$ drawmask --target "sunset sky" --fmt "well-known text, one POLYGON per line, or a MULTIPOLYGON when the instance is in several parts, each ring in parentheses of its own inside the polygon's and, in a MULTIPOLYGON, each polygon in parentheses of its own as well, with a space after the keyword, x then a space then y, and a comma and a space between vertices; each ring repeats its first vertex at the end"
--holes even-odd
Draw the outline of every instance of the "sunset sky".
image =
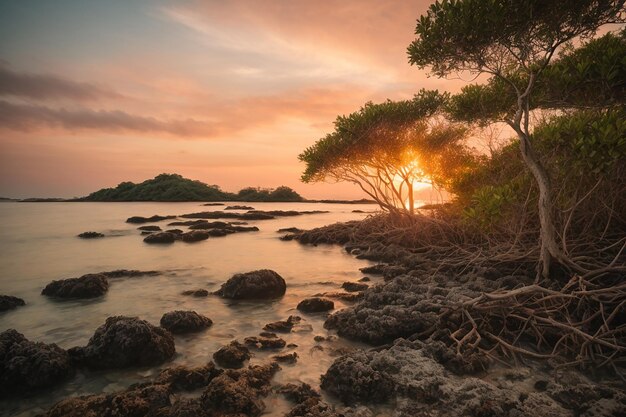
POLYGON ((330 131, 337 115, 350 113, 369 100, 376 102, 411 98, 421 87, 455 91, 463 82, 434 79, 407 63, 406 48, 413 38, 414 22, 431 1, 332 0, 318 1, 303 0, 109 1, 81 0, 70 1, 0 0, 0 197, 73 197, 128 180, 138 182, 163 172, 176 173, 233 191, 248 186, 290 186, 309 198, 364 198, 356 188, 341 184, 304 185, 298 181, 303 168, 296 155, 330 131))

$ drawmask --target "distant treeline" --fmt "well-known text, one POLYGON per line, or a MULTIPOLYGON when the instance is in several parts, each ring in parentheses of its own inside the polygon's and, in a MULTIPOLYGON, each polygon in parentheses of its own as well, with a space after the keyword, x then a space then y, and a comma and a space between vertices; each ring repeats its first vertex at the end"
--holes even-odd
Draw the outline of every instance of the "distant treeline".
POLYGON ((105 188, 73 201, 228 201, 269 202, 297 202, 306 200, 292 189, 285 186, 281 186, 274 189, 269 189, 250 187, 245 188, 236 193, 225 192, 217 185, 208 185, 200 181, 187 179, 177 174, 160 174, 154 178, 137 184, 130 182, 123 182, 114 188, 105 188))

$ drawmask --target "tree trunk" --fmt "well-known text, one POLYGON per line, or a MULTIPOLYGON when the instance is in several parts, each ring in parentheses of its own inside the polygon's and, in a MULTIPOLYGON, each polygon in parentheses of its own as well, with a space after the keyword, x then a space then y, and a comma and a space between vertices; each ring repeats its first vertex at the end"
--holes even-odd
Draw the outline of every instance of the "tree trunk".
POLYGON ((413 215, 415 211, 414 202, 414 197, 413 192, 414 192, 413 188, 413 184, 411 182, 408 187, 408 192, 409 204, 410 214, 413 215))
POLYGON ((536 181, 539 189, 538 210, 540 225, 540 239, 541 247, 539 271, 544 278, 549 278, 550 270, 550 266, 553 260, 562 261, 561 251, 556 240, 556 231, 554 223, 553 208, 553 192, 549 176, 546 170, 534 152, 528 136, 522 130, 516 130, 520 141, 520 149, 525 163, 528 167, 536 181))

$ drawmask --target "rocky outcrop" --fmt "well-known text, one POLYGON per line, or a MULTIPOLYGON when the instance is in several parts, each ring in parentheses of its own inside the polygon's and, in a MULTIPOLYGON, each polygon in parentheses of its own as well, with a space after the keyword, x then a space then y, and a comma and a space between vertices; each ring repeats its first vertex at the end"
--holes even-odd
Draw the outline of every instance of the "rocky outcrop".
POLYGON ((154 225, 148 225, 146 226, 141 226, 137 228, 138 230, 145 231, 159 231, 163 230, 158 226, 154 225))
POLYGON ((225 210, 254 210, 254 207, 247 206, 243 205, 235 205, 231 206, 228 206, 223 209, 225 210))
POLYGON ((342 288, 346 291, 351 292, 358 292, 366 290, 369 286, 367 284, 361 283, 349 282, 345 282, 342 284, 342 288))
POLYGON ((17 394, 25 394, 38 389, 49 387, 62 382, 73 375, 74 371, 68 353, 56 345, 30 341, 14 329, 10 329, 0 333, 0 397, 17 394))
POLYGON ((284 295, 286 291, 286 282, 279 274, 271 270, 263 269, 265 270, 258 270, 245 273, 236 274, 223 284, 216 294, 225 298, 238 299, 267 299, 280 297, 284 295))
POLYGON ((160 325, 172 333, 177 334, 189 333, 202 331, 212 325, 212 320, 193 311, 184 311, 178 310, 176 311, 168 312, 163 315, 160 321, 160 325))
POLYGON ((14 309, 20 306, 24 306, 26 302, 22 299, 17 297, 6 295, 0 295, 0 312, 9 310, 14 309))
POLYGON ((61 280, 55 280, 50 283, 42 290, 42 294, 48 296, 69 299, 87 299, 102 296, 108 291, 109 285, 107 277, 103 274, 87 274, 77 278, 72 278, 61 280))
POLYGON ((203 366, 191 368, 184 366, 178 366, 167 368, 160 372, 155 382, 159 384, 167 384, 175 391, 191 391, 208 385, 213 378, 220 375, 223 371, 217 368, 213 362, 210 362, 203 366))
POLYGON ((87 232, 83 232, 76 236, 83 239, 89 239, 100 238, 105 237, 105 235, 101 233, 93 231, 89 231, 87 232))
POLYGON ((174 219, 178 216, 169 215, 165 216, 156 215, 150 216, 152 217, 133 216, 127 219, 126 222, 129 223, 138 224, 152 222, 156 222, 170 219, 174 219))
POLYGON ((173 233, 167 232, 160 232, 154 233, 148 235, 144 238, 144 242, 150 244, 168 244, 172 243, 177 239, 177 235, 173 233))
POLYGON ((205 231, 197 230, 192 230, 194 231, 187 232, 180 235, 181 240, 188 243, 201 241, 209 238, 209 234, 205 231))
POLYGON ((244 362, 251 358, 248 348, 237 341, 233 341, 221 348, 213 354, 213 358, 217 364, 225 368, 232 368, 237 369, 243 367, 244 362))
POLYGON ((208 212, 202 212, 185 214, 179 217, 194 219, 228 219, 245 220, 268 220, 276 218, 272 215, 261 213, 237 213, 218 211, 210 211, 208 212))
POLYGON ((294 227, 290 227, 286 228, 282 228, 277 230, 278 233, 296 233, 301 232, 304 230, 294 227))
POLYGON ((209 293, 206 289, 198 289, 194 290, 186 290, 181 293, 183 295, 191 296, 196 297, 206 297, 210 294, 209 293))
POLYGON ((272 359, 280 363, 293 364, 297 362, 298 355, 295 351, 291 353, 285 353, 272 356, 272 359))
POLYGON ((253 347, 259 349, 278 349, 282 348, 286 346, 286 341, 280 338, 275 335, 270 335, 268 336, 258 336, 248 337, 244 339, 244 343, 246 346, 253 347))
POLYGON ((312 297, 303 300, 297 305, 297 309, 304 312, 310 313, 323 312, 331 310, 334 308, 334 302, 330 299, 319 297, 312 297))
POLYGON ((151 366, 163 363, 171 358, 175 352, 174 340, 170 332, 162 328, 154 326, 147 322, 136 317, 114 316, 107 319, 105 323, 97 329, 85 347, 75 347, 68 351, 74 360, 81 365, 96 369, 122 368, 134 366, 151 366))
MULTIPOLYGON (((193 230, 197 230, 220 229, 225 229, 229 227, 230 223, 218 221, 210 222, 205 220, 198 223, 196 222, 190 222, 193 223, 189 225, 189 229, 193 230)), ((189 223, 188 221, 183 223, 189 223)))
POLYGON ((108 271, 97 273, 103 275, 110 279, 121 278, 126 277, 135 278, 133 277, 153 276, 161 274, 161 271, 150 270, 144 271, 138 270, 134 270, 120 269, 118 270, 108 271))
POLYGON ((301 317, 292 315, 287 318, 287 320, 283 320, 270 323, 266 324, 263 328, 263 330, 274 332, 289 333, 295 325, 301 321, 301 317))

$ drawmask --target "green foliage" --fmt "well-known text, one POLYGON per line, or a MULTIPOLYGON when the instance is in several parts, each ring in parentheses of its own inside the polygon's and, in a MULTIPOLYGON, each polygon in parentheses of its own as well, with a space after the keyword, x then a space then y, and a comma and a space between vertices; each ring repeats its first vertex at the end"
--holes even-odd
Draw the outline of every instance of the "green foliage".
POLYGON ((304 201, 301 196, 288 187, 281 186, 274 190, 270 189, 260 192, 260 189, 252 188, 241 190, 237 195, 222 191, 218 185, 208 185, 204 183, 184 178, 177 174, 160 174, 154 178, 138 184, 130 182, 122 182, 117 187, 101 189, 81 199, 83 201, 244 201, 304 201), (250 194, 244 190, 253 190, 250 194))
POLYGON ((517 195, 510 184, 505 184, 496 186, 488 185, 481 187, 471 196, 471 204, 464 209, 463 214, 464 218, 468 223, 476 226, 485 231, 489 231, 499 222, 510 214, 511 206, 513 202, 517 201, 517 195))

